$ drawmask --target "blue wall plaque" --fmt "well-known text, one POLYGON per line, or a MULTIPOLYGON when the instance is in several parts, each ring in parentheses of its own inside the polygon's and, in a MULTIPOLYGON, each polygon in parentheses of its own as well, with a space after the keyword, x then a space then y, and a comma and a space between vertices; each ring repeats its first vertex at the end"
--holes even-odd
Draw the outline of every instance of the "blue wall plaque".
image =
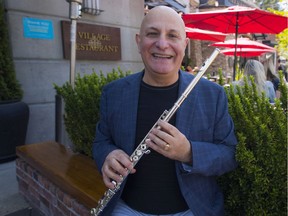
POLYGON ((53 39, 54 37, 53 24, 51 20, 46 20, 34 18, 23 18, 23 25, 24 33, 24 37, 28 38, 47 39, 53 39))

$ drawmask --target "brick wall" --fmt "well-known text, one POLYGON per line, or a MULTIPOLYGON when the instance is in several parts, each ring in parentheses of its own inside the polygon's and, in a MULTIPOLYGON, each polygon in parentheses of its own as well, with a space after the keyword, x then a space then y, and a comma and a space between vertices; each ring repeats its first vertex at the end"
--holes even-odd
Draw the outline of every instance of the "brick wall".
POLYGON ((72 197, 64 192, 35 169, 22 159, 18 158, 16 161, 16 174, 19 186, 19 191, 27 200, 31 205, 45 215, 49 216, 53 215, 54 216, 81 216, 90 215, 90 210, 84 206, 72 197))

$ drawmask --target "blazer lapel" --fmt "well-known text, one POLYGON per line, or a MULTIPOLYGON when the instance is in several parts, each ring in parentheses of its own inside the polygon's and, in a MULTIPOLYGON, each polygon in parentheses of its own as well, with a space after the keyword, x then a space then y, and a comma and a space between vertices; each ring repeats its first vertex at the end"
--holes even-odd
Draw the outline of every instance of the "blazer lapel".
MULTIPOLYGON (((196 102, 198 95, 199 91, 197 89, 197 84, 192 90, 187 96, 187 97, 183 102, 179 108, 176 113, 177 118, 176 119, 176 127, 184 134, 189 134, 189 132, 194 113, 196 102)), ((186 72, 180 72, 180 80, 179 93, 179 97, 180 97, 194 78, 190 76, 182 74, 186 72)))
POLYGON ((137 110, 139 97, 140 85, 143 73, 141 72, 134 75, 135 76, 131 75, 131 78, 126 80, 127 81, 125 89, 120 93, 123 95, 123 102, 121 108, 121 112, 125 118, 125 119, 122 125, 123 129, 129 132, 127 136, 123 136, 123 134, 119 134, 120 139, 122 148, 128 153, 131 154, 134 150, 135 146, 135 142, 137 114, 137 110))

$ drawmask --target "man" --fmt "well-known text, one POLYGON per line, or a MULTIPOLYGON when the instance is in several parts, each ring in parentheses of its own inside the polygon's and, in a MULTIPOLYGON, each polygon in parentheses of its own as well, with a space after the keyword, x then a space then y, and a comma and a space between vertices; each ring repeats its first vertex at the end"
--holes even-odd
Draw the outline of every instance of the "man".
POLYGON ((136 41, 145 67, 143 71, 129 76, 109 84, 102 90, 100 120, 97 125, 96 136, 93 146, 93 155, 97 165, 102 174, 105 185, 111 189, 115 186, 112 181, 121 182, 123 178, 127 176, 129 169, 130 175, 123 182, 121 188, 111 200, 101 215, 125 216, 130 215, 173 215, 178 216, 223 215, 223 196, 216 183, 216 177, 236 168, 235 153, 236 140, 233 123, 228 113, 227 100, 225 93, 222 87, 203 79, 195 87, 169 122, 159 121, 157 127, 152 130, 145 142, 151 151, 151 154, 145 154, 134 168, 129 157, 164 111, 170 109, 189 84, 194 77, 187 73, 180 70, 188 40, 185 33, 185 27, 181 18, 173 9, 163 6, 158 6, 149 11, 141 23, 140 33, 136 35, 136 41))

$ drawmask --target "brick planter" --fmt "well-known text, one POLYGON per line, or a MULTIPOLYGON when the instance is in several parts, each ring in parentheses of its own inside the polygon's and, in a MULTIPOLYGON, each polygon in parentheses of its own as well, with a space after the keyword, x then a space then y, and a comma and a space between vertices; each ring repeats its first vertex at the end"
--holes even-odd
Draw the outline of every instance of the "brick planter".
POLYGON ((72 216, 81 215, 90 215, 90 209, 89 209, 81 204, 76 200, 58 187, 40 173, 36 169, 32 167, 22 159, 16 159, 16 165, 17 169, 16 170, 19 187, 19 191, 29 202, 32 206, 40 211, 45 215, 68 215, 72 216))
POLYGON ((16 161, 16 173, 19 186, 19 192, 25 197, 32 207, 37 209, 46 216, 89 216, 91 207, 96 207, 98 201, 104 193, 106 189, 93 161, 89 158, 82 155, 76 154, 66 149, 64 146, 54 142, 27 145, 17 148, 17 154, 19 157, 16 161))

